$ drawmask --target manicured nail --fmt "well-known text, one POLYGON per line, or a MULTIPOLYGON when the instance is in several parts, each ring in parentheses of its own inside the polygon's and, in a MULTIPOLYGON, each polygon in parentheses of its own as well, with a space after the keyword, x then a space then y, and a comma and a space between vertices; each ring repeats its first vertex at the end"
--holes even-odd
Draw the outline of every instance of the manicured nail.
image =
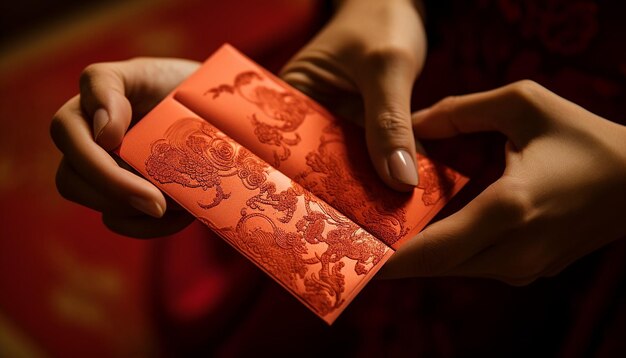
POLYGON ((416 186, 418 183, 418 178, 416 168, 413 160, 408 152, 404 150, 397 150, 391 154, 388 159, 388 165, 391 176, 398 181, 407 185, 416 186))
POLYGON ((140 197, 133 196, 129 200, 130 204, 135 208, 147 214, 156 218, 160 218, 164 215, 164 210, 159 204, 154 201, 145 199, 140 197))
POLYGON ((93 129, 94 139, 96 142, 101 135, 105 126, 109 123, 109 118, 108 114, 105 109, 101 108, 96 110, 94 114, 93 121, 93 129))

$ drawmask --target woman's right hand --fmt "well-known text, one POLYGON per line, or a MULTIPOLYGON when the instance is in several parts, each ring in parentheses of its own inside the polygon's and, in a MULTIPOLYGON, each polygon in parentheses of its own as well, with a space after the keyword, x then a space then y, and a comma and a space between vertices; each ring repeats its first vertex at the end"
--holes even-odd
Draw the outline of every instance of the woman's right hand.
POLYGON ((432 224, 402 246, 385 265, 380 274, 388 278, 428 276, 457 276, 491 278, 515 285, 526 285, 541 277, 552 277, 580 258, 626 235, 626 127, 596 115, 550 91, 537 83, 525 80, 490 91, 445 98, 436 104, 413 115, 415 132, 423 138, 436 139, 483 131, 498 131, 508 138, 505 148, 505 169, 501 176, 458 212, 432 224))
POLYGON ((166 235, 179 231, 193 221, 193 216, 168 202, 161 191, 146 180, 133 173, 130 168, 111 152, 120 145, 125 134, 133 122, 141 118, 182 81, 199 67, 199 63, 180 59, 138 58, 126 61, 92 64, 85 69, 80 78, 80 93, 64 104, 54 116, 50 127, 52 139, 63 155, 56 177, 57 188, 61 195, 67 199, 101 212, 105 224, 112 230, 124 235, 136 237, 150 237, 166 235))
POLYGON ((365 137, 372 164, 381 179, 391 188, 401 191, 412 191, 419 181, 415 164, 416 144, 411 124, 411 96, 414 83, 422 68, 426 57, 426 37, 422 19, 420 0, 343 0, 339 1, 336 14, 317 35, 286 64, 281 72, 282 79, 318 101, 342 118, 354 120, 365 128, 365 137))

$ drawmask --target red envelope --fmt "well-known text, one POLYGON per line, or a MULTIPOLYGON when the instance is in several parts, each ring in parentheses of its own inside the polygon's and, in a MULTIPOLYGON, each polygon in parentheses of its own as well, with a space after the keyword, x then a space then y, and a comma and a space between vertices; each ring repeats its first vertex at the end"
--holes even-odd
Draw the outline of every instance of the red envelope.
POLYGON ((420 185, 411 193, 399 193, 387 188, 377 176, 369 160, 362 130, 347 122, 338 120, 320 105, 275 77, 228 45, 224 45, 134 127, 127 134, 119 151, 122 158, 276 280, 330 325, 399 246, 407 239, 417 234, 467 181, 465 177, 420 155, 416 157, 420 185))

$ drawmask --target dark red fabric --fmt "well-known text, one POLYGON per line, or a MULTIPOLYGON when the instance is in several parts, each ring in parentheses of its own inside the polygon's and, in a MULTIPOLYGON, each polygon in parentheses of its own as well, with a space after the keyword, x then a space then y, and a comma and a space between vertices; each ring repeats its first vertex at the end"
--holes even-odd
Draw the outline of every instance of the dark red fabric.
MULTIPOLYGON (((161 333, 171 354, 211 353, 223 356, 265 354, 316 356, 344 354, 350 356, 531 356, 620 356, 626 353, 625 241, 621 240, 577 262, 555 278, 540 280, 526 287, 513 287, 489 280, 452 278, 426 278, 372 282, 330 328, 278 286, 208 232, 204 232, 183 255, 177 252, 175 241, 159 246, 156 266, 165 271, 174 266, 180 271, 169 275, 157 274, 154 281, 161 300, 155 302, 155 311, 159 313, 161 333), (202 278, 178 290, 172 289, 173 282, 196 275, 202 269, 209 278, 217 269, 225 286, 220 297, 205 301, 206 308, 199 310, 202 278), (190 315, 183 301, 194 302, 196 313, 190 315)), ((416 84, 413 104, 417 110, 449 95, 486 90, 525 78, 533 79, 559 94, 610 120, 625 124, 626 82, 626 48, 622 44, 626 29, 623 18, 625 7, 621 3, 606 1, 484 0, 473 2, 431 2, 427 4, 430 47, 424 72, 416 84)), ((503 167, 503 138, 495 134, 480 134, 457 139, 425 143, 431 154, 468 174, 474 180, 441 216, 458 209, 500 175, 503 167)))

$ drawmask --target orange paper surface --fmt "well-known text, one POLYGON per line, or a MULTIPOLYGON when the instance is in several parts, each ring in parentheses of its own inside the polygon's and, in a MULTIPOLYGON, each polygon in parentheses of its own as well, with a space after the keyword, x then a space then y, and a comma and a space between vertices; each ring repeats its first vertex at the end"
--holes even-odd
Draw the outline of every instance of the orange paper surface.
POLYGON ((273 76, 228 45, 224 45, 191 76, 127 133, 119 152, 122 158, 280 283, 328 323, 332 323, 341 312, 402 242, 419 232, 445 204, 468 180, 463 176, 422 156, 417 157, 420 185, 411 193, 399 193, 387 188, 377 176, 369 160, 362 131, 351 124, 337 119, 313 101, 273 76))

